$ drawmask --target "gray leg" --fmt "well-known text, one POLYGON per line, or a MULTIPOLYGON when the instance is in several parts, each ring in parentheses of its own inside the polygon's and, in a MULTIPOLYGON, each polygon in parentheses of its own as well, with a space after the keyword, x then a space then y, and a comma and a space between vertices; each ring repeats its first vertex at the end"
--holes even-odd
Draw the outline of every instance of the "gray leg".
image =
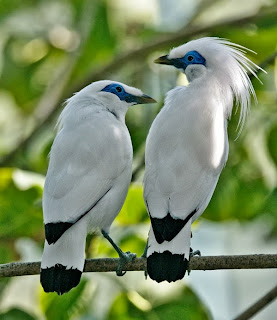
MULTIPOLYGON (((193 251, 193 250, 191 247, 190 250, 189 258, 193 258, 192 257, 197 255, 200 256, 201 256, 201 252, 199 250, 193 251)), ((191 269, 189 268, 187 269, 188 275, 190 275, 191 269)))
POLYGON ((143 258, 147 258, 148 243, 148 238, 146 244, 143 254, 140 256, 143 258))
MULTIPOLYGON (((143 258, 147 258, 148 243, 148 239, 147 238, 147 242, 143 253, 141 257, 143 258)), ((146 280, 148 275, 147 270, 145 270, 144 274, 145 276, 145 278, 146 280)))
POLYGON ((127 272, 122 272, 123 265, 131 261, 135 258, 136 258, 136 254, 128 252, 124 253, 114 242, 108 234, 108 233, 103 230, 101 230, 101 231, 103 235, 110 243, 117 252, 119 256, 119 264, 116 272, 117 276, 122 276, 127 272))

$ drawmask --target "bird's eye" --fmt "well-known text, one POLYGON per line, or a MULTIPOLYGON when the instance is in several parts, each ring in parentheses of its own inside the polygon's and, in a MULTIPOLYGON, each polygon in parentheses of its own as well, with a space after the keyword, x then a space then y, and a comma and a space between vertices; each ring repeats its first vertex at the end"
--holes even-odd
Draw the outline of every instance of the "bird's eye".
POLYGON ((191 61, 195 58, 191 55, 189 55, 187 58, 188 61, 191 61))
POLYGON ((122 88, 118 86, 115 88, 117 92, 122 92, 122 88))

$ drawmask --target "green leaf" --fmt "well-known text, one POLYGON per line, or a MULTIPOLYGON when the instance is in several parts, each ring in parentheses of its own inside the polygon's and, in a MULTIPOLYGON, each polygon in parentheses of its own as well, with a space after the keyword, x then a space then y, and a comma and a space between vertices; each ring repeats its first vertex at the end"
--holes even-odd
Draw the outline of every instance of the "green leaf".
POLYGON ((145 319, 145 312, 139 308, 129 299, 128 294, 124 292, 119 295, 115 300, 110 309, 109 313, 107 317, 107 320, 122 320, 145 319))
POLYGON ((35 320, 35 317, 32 316, 28 313, 20 309, 16 308, 13 308, 11 309, 5 313, 1 313, 0 315, 0 319, 3 320, 35 320))
POLYGON ((28 0, 24 1, 20 0, 12 0, 8 1, 2 0, 0 2, 0 18, 2 18, 2 19, 10 14, 12 14, 16 11, 30 7, 32 7, 36 5, 37 4, 37 0, 28 0))
POLYGON ((123 225, 135 224, 145 222, 147 222, 149 218, 146 210, 143 198, 143 189, 142 185, 138 184, 131 184, 129 188, 127 196, 123 206, 117 218, 116 219, 117 222, 123 225))
POLYGON ((116 38, 114 33, 109 26, 108 11, 107 1, 97 1, 94 5, 93 20, 92 18, 93 23, 91 24, 89 34, 84 45, 80 58, 75 68, 72 78, 77 78, 91 71, 91 66, 97 67, 111 60, 113 56, 116 42, 116 38))
POLYGON ((275 188, 267 198, 265 203, 264 210, 264 211, 275 215, 277 219, 277 188, 275 188))
POLYGON ((143 254, 146 244, 146 239, 144 239, 138 236, 138 235, 134 233, 132 234, 126 235, 126 236, 122 238, 119 244, 121 249, 125 252, 129 251, 138 255, 136 256, 140 256, 143 254))
POLYGON ((60 296, 55 293, 49 293, 41 292, 41 306, 43 311, 45 315, 47 320, 64 320, 75 319, 80 316, 86 313, 89 308, 90 304, 91 297, 86 296, 85 294, 88 281, 83 278, 82 279, 78 286, 72 289, 67 293, 61 296, 60 296))
POLYGON ((42 197, 42 189, 38 186, 33 186, 25 190, 20 189, 15 183, 13 179, 13 170, 5 168, 0 169, 0 215, 0 235, 7 238, 12 237, 12 238, 25 236, 30 237, 39 237, 43 232, 43 220, 41 207, 36 205, 36 201, 42 197))
POLYGON ((268 149, 271 156, 276 166, 277 166, 277 126, 275 126, 269 133, 267 143, 268 149))
POLYGON ((176 320, 182 319, 191 320, 206 320, 210 319, 209 312, 202 302, 199 299, 192 290, 184 286, 180 292, 173 296, 172 295, 168 297, 167 301, 159 301, 159 298, 152 294, 149 300, 147 300, 136 292, 125 292, 120 294, 115 300, 110 309, 107 319, 110 320, 128 320, 135 319, 176 320))
POLYGON ((276 237, 277 235, 277 188, 275 188, 266 199, 264 207, 262 211, 263 212, 265 213, 264 217, 269 219, 271 228, 269 235, 271 237, 276 237))
POLYGON ((268 192, 261 177, 257 178, 244 177, 236 174, 236 169, 229 169, 225 168, 221 175, 220 179, 210 203, 204 213, 204 218, 206 218, 215 221, 232 220, 236 219, 241 220, 247 220, 256 217, 260 212, 268 192))
POLYGON ((163 320, 168 320, 166 319, 175 320, 179 320, 180 318, 188 320, 206 320, 210 319, 209 312, 205 306, 191 289, 185 287, 182 291, 181 295, 168 301, 153 308, 151 313, 155 314, 156 319, 163 320))

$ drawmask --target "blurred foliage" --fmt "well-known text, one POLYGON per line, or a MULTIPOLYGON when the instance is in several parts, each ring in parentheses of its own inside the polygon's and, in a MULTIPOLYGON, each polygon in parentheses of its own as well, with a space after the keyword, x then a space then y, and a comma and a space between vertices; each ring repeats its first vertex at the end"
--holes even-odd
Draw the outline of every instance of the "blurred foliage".
POLYGON ((179 320, 181 315, 182 319, 191 320, 209 320, 209 314, 205 307, 193 291, 186 287, 183 287, 179 294, 170 296, 166 301, 157 301, 153 302, 153 298, 148 300, 147 300, 136 292, 124 292, 116 298, 110 309, 107 319, 112 320, 151 319, 160 320, 179 320))
POLYGON ((51 319, 60 320, 66 320, 71 318, 79 314, 82 314, 86 312, 90 303, 86 294, 86 288, 87 280, 82 279, 79 285, 68 293, 60 296, 55 293, 45 293, 41 288, 41 306, 47 320, 53 320, 51 319))
POLYGON ((149 218, 144 204, 143 195, 143 190, 141 184, 132 184, 129 189, 126 199, 120 213, 117 218, 117 222, 123 225, 123 226, 126 225, 142 223, 147 222, 149 218))
POLYGON ((0 313, 0 316, 1 320, 13 320, 17 319, 24 320, 35 320, 35 317, 32 316, 28 313, 20 309, 16 308, 13 308, 4 313, 0 313))
POLYGON ((26 189, 22 189, 15 183, 14 174, 15 170, 4 168, 0 170, 0 222, 1 220, 0 229, 0 248, 1 262, 4 263, 14 260, 17 255, 14 245, 17 238, 22 237, 30 237, 34 239, 43 239, 43 227, 41 206, 36 203, 38 199, 41 199, 42 193, 42 189, 37 186, 32 186, 26 189))
MULTIPOLYGON (((150 126, 162 105, 166 91, 174 87, 179 80, 179 73, 169 68, 153 65, 153 59, 168 50, 175 42, 166 47, 162 45, 128 62, 128 53, 135 50, 174 36, 179 30, 189 29, 194 30, 206 24, 214 15, 220 13, 222 24, 201 33, 192 33, 194 37, 209 36, 223 37, 256 51, 257 55, 249 53, 249 57, 258 64, 268 59, 276 50, 276 37, 277 27, 276 14, 276 1, 241 1, 249 4, 241 8, 240 16, 254 15, 250 23, 224 24, 228 20, 238 18, 236 8, 239 1, 234 1, 233 10, 220 9, 227 0, 213 1, 201 11, 205 1, 168 1, 169 7, 159 7, 159 2, 149 1, 146 5, 131 1, 96 0, 92 1, 66 0, 37 1, 31 0, 0 0, 0 157, 10 156, 0 170, 0 256, 1 264, 26 257, 18 249, 18 241, 23 237, 30 239, 41 252, 44 240, 41 205, 42 185, 33 173, 45 175, 48 163, 48 156, 55 133, 54 127, 57 116, 62 107, 61 101, 71 95, 73 88, 86 84, 92 73, 111 62, 114 66, 105 74, 106 78, 115 79, 140 88, 160 103, 152 106, 136 106, 128 111, 126 120, 132 139, 134 151, 134 167, 137 171, 123 207, 112 228, 112 235, 123 250, 143 254, 149 222, 142 195, 143 160, 145 140, 150 126), (71 73, 61 94, 56 94, 55 89, 66 76, 65 68, 71 73), (20 144, 36 127, 39 119, 46 119, 26 144, 20 144), (173 3, 184 6, 184 12, 174 10, 173 3), (47 101, 54 106, 56 111, 47 110, 47 101), (172 20, 165 19, 169 11, 172 20), (126 63, 120 58, 123 54, 126 58, 126 63), (260 15, 266 9, 268 14, 260 15), (41 110, 42 101, 46 107, 41 110)), ((259 104, 251 106, 251 113, 241 136, 236 141, 237 133, 238 111, 229 124, 230 155, 213 197, 203 217, 218 222, 236 220, 245 223, 262 216, 269 220, 272 227, 269 236, 277 237, 277 164, 276 65, 275 61, 265 65, 267 75, 259 73, 263 84, 253 78, 259 104)), ((23 319, 83 319, 181 319, 212 319, 198 296, 187 287, 163 300, 159 299, 158 293, 147 296, 136 279, 130 284, 108 274, 84 275, 79 286, 63 296, 43 293, 38 284, 33 289, 38 295, 29 303, 32 313, 22 308, 15 295, 12 307, 1 306, 0 318, 4 320, 23 319)), ((87 257, 111 256, 115 258, 116 253, 107 241, 95 235, 88 237, 87 257)), ((1 279, 0 284, 0 303, 12 284, 12 279, 1 279)), ((193 39, 188 35, 183 42, 193 39)), ((213 23, 220 23, 216 17, 213 23)), ((141 272, 136 277, 143 277, 141 272)))

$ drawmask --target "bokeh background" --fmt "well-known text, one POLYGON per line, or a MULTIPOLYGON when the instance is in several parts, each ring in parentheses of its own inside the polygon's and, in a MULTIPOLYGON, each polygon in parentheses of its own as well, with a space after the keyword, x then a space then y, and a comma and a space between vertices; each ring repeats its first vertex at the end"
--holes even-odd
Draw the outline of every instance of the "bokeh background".
MULTIPOLYGON (((249 53, 248 57, 265 69, 268 74, 258 73, 263 84, 252 78, 259 104, 253 103, 246 125, 236 141, 238 116, 235 111, 229 125, 230 155, 210 205, 193 228, 192 248, 201 250, 202 255, 276 253, 277 241, 277 119, 276 105, 277 67, 275 58, 277 46, 277 2, 273 0, 139 0, 47 0, 0 0, 0 218, 0 264, 15 261, 37 261, 41 259, 44 237, 41 202, 44 179, 47 169, 49 151, 55 135, 55 122, 65 99, 90 82, 101 79, 113 79, 135 86, 157 99, 158 104, 132 107, 127 114, 126 121, 132 137, 134 152, 133 177, 126 203, 113 225, 111 234, 123 249, 142 255, 149 227, 149 221, 142 197, 145 140, 150 126, 162 105, 166 92, 177 84, 184 84, 186 80, 174 68, 152 64, 153 60, 173 47, 195 38, 206 36, 223 37, 254 50, 257 54, 249 53)), ((190 276, 174 284, 157 284, 149 279, 145 280, 143 272, 130 272, 120 279, 111 273, 84 274, 80 286, 60 298, 55 294, 45 294, 40 286, 38 275, 0 280, 0 319, 94 320, 163 319, 210 319, 225 320, 233 318, 269 290, 276 283, 277 270, 230 270, 226 271, 192 271, 190 276)), ((116 257, 115 252, 102 237, 92 235, 87 238, 86 257, 116 257)), ((252 319, 269 320, 276 319, 277 305, 275 301, 252 319)))

